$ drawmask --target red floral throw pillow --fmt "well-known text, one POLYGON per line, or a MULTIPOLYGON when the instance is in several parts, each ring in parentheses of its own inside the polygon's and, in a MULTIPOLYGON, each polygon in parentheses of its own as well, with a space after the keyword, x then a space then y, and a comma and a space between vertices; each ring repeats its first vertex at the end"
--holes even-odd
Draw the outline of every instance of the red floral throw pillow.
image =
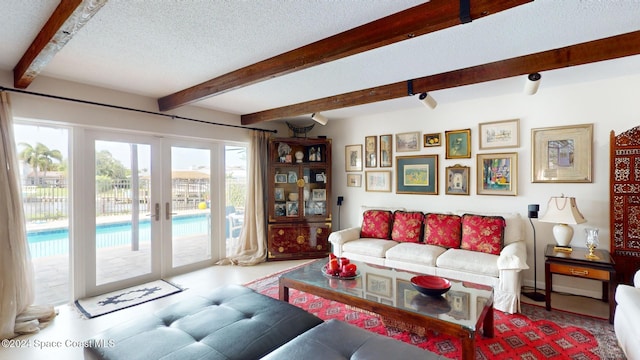
POLYGON ((392 240, 400 242, 411 242, 418 243, 420 240, 420 236, 422 231, 422 227, 424 216, 421 212, 412 212, 396 211, 393 216, 393 224, 391 236, 392 240))
POLYGON ((368 238, 389 239, 391 223, 393 214, 389 211, 377 210, 366 210, 363 215, 363 220, 360 238, 368 238))
POLYGON ((503 246, 504 236, 504 229, 506 225, 505 219, 500 216, 485 216, 466 214, 462 218, 462 238, 461 249, 476 251, 492 254, 499 255, 503 246))
POLYGON ((424 243, 449 248, 460 248, 461 236, 461 217, 457 215, 437 214, 433 213, 425 215, 425 224, 424 243))

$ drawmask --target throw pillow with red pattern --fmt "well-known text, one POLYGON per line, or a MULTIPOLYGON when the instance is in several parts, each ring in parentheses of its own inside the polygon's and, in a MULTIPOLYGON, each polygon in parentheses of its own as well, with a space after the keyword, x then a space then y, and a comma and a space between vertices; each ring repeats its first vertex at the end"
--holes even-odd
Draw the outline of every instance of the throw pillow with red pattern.
POLYGON ((460 248, 461 236, 461 217, 457 215, 431 213, 425 216, 425 224, 424 243, 434 245, 441 246, 447 248, 460 248))
POLYGON ((395 211, 393 217, 393 224, 391 236, 392 240, 400 242, 410 242, 419 243, 424 217, 423 213, 419 212, 413 212, 395 211))
POLYGON ((462 240, 460 248, 463 249, 482 252, 497 255, 499 255, 504 243, 504 231, 506 224, 505 218, 498 216, 484 216, 468 214, 464 214, 462 218, 462 240))
POLYGON ((393 214, 389 211, 377 210, 366 210, 363 215, 363 219, 360 237, 363 238, 368 238, 389 239, 392 218, 393 214))

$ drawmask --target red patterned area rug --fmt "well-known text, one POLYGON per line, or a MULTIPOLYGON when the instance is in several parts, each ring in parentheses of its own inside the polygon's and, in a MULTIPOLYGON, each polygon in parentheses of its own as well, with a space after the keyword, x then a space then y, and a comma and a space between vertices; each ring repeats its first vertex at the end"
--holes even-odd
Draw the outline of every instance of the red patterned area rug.
MULTIPOLYGON (((522 304, 522 313, 510 315, 494 310, 495 338, 478 337, 476 344, 476 359, 608 359, 625 359, 624 354, 617 344, 613 327, 605 320, 555 310, 550 312, 538 306, 522 304)), ((344 321, 373 332, 389 336, 452 359, 461 358, 461 343, 457 338, 429 331, 422 336, 385 325, 379 316, 296 290, 290 290, 290 302, 325 320, 336 319, 344 321)), ((278 298, 278 276, 274 275, 245 285, 270 297, 278 298)))

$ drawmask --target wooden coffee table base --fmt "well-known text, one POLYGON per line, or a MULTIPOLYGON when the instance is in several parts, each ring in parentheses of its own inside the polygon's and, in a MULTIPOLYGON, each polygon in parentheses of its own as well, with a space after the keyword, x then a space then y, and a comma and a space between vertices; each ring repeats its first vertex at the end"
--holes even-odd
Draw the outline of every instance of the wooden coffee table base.
MULTIPOLYGON (((454 323, 408 311, 392 306, 386 305, 338 292, 283 277, 281 277, 279 284, 279 297, 281 301, 289 302, 289 289, 294 289, 361 309, 375 313, 383 317, 408 324, 412 324, 449 335, 457 337, 461 340, 462 348, 462 359, 475 359, 475 347, 476 331, 459 325, 454 323)), ((484 307, 483 312, 479 318, 476 328, 482 327, 484 337, 494 337, 494 327, 493 304, 492 300, 484 307)))

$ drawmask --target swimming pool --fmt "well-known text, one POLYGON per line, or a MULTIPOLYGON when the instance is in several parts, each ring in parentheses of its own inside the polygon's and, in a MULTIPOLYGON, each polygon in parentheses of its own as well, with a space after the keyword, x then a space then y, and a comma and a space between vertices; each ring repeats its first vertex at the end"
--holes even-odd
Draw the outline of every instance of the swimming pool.
MULTIPOLYGON (((32 258, 68 254, 69 252, 69 233, 67 228, 59 229, 44 230, 28 232, 27 237, 31 255, 32 258)), ((119 222, 117 223, 101 224, 96 227, 96 244, 97 248, 102 248, 129 245, 131 240, 131 222, 119 222)), ((205 215, 187 215, 183 216, 174 216, 172 223, 172 234, 174 238, 204 234, 208 234, 210 225, 209 216, 205 215)), ((146 219, 139 222, 139 240, 141 244, 150 242, 150 220, 146 219)))

